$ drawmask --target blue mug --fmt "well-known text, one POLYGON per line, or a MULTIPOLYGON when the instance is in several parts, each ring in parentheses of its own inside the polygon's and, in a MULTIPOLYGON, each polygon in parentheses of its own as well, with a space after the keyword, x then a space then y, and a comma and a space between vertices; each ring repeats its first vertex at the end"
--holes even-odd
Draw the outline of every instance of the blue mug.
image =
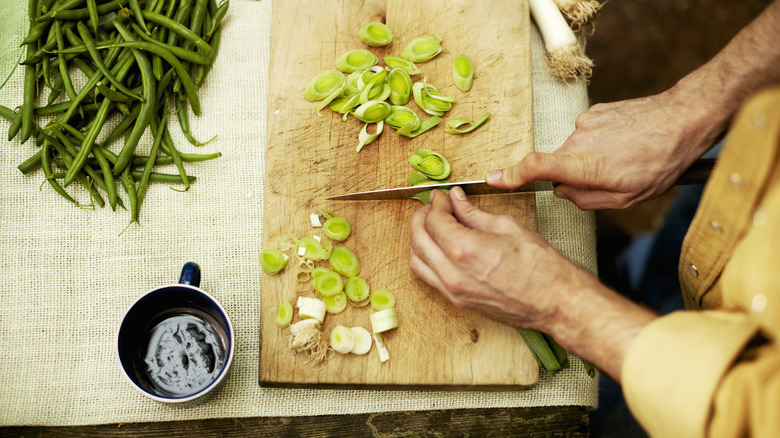
POLYGON ((200 288, 200 267, 192 261, 183 266, 179 283, 156 288, 139 298, 128 310, 119 327, 117 342, 119 360, 123 373, 133 386, 143 394, 159 402, 189 405, 201 402, 217 391, 225 381, 234 356, 235 340, 233 327, 226 311, 214 298, 200 288))

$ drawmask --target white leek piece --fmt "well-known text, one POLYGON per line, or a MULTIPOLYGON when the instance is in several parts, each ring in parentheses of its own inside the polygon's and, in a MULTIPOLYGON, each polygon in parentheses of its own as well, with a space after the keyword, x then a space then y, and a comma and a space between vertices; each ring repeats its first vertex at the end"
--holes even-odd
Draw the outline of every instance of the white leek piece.
POLYGON ((308 297, 299 297, 296 306, 298 309, 299 316, 303 319, 309 319, 309 318, 317 320, 321 324, 324 320, 327 306, 324 302, 316 298, 308 297))
POLYGON ((354 338, 354 346, 351 353, 358 355, 364 355, 370 351, 373 343, 371 335, 369 331, 362 327, 352 327, 349 329, 353 332, 354 338))
POLYGON ((330 344, 334 351, 343 354, 351 353, 355 345, 355 339, 352 330, 342 325, 337 325, 330 331, 330 344))
POLYGON ((403 51, 402 58, 415 63, 428 61, 437 55, 442 52, 441 44, 442 38, 438 35, 430 35, 416 38, 407 45, 403 51))
POLYGON ((317 228, 318 227, 322 227, 322 224, 320 220, 319 215, 315 213, 311 213, 310 215, 310 219, 312 226, 313 227, 317 228))
POLYGON ((593 62, 586 56, 581 51, 576 37, 553 0, 529 0, 530 11, 543 37, 550 65, 554 74, 562 80, 591 77, 593 62))
POLYGON ((398 320, 396 312, 394 308, 391 308, 383 310, 370 314, 370 320, 373 333, 380 333, 397 328, 398 326, 398 320))
POLYGON ((381 122, 376 123, 376 130, 374 134, 368 134, 368 128, 369 124, 367 122, 362 128, 358 138, 359 139, 359 143, 356 149, 356 152, 360 152, 363 147, 373 142, 382 133, 384 125, 384 121, 379 121, 381 122))
POLYGON ((358 37, 362 42, 371 47, 381 47, 385 46, 391 42, 393 38, 393 34, 389 27, 383 23, 379 22, 370 22, 361 28, 358 34, 358 37))
POLYGON ((375 332, 372 336, 374 341, 377 346, 377 350, 380 358, 380 362, 384 363, 390 359, 388 350, 384 345, 381 338, 381 335, 375 332))

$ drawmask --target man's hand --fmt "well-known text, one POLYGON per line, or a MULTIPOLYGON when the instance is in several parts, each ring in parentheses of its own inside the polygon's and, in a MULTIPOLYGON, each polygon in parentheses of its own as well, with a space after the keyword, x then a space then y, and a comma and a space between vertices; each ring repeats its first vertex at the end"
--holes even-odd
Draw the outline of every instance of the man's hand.
POLYGON ((542 238, 513 217, 492 215, 478 209, 469 202, 460 188, 453 188, 448 196, 439 191, 432 192, 432 204, 419 210, 412 218, 411 267, 416 274, 441 292, 458 307, 473 309, 511 325, 547 330, 567 292, 582 282, 593 282, 591 276, 578 268, 542 238))
POLYGON ((706 119, 706 112, 696 105, 696 95, 678 88, 654 96, 607 104, 597 104, 577 118, 574 132, 558 150, 551 154, 531 153, 513 167, 488 173, 487 180, 491 185, 507 188, 514 188, 538 179, 563 183, 554 190, 557 196, 570 200, 582 209, 627 208, 659 195, 669 189, 683 172, 714 143, 723 126, 706 119))
POLYGON ((536 329, 551 335, 567 350, 588 360, 619 381, 623 357, 631 341, 643 326, 656 316, 600 284, 597 279, 572 263, 541 237, 510 216, 497 216, 479 210, 468 201, 460 188, 454 187, 449 196, 435 189, 431 194, 432 203, 415 212, 411 225, 411 252, 410 265, 414 273, 438 290, 456 306, 474 310, 512 326, 536 329))

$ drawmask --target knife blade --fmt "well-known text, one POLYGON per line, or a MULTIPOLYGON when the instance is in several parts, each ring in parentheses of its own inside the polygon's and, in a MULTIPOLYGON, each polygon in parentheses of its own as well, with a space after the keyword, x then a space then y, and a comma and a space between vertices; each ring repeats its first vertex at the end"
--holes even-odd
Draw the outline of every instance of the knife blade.
MULTIPOLYGON (((510 190, 493 187, 483 180, 441 183, 383 189, 359 192, 330 196, 325 200, 333 200, 350 201, 407 199, 423 191, 434 189, 449 189, 456 186, 462 187, 467 196, 478 195, 489 195, 515 193, 529 193, 552 190, 559 184, 546 181, 538 181, 510 190)), ((700 184, 705 183, 715 164, 715 159, 704 158, 696 161, 680 177, 674 185, 700 184)))

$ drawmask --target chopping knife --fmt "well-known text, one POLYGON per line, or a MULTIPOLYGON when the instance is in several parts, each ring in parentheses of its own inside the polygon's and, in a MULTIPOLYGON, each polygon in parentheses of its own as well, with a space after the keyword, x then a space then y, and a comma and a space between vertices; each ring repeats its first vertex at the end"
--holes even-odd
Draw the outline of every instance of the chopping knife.
MULTIPOLYGON (((527 193, 541 191, 549 191, 559 184, 545 181, 538 181, 510 190, 502 189, 491 186, 483 180, 450 182, 374 190, 332 196, 325 199, 330 200, 344 200, 349 201, 372 200, 407 199, 414 195, 427 190, 436 189, 447 189, 457 186, 461 187, 467 195, 481 195, 515 193, 527 193)), ((716 159, 702 158, 693 163, 680 177, 674 185, 704 184, 709 176, 715 164, 716 159)))

